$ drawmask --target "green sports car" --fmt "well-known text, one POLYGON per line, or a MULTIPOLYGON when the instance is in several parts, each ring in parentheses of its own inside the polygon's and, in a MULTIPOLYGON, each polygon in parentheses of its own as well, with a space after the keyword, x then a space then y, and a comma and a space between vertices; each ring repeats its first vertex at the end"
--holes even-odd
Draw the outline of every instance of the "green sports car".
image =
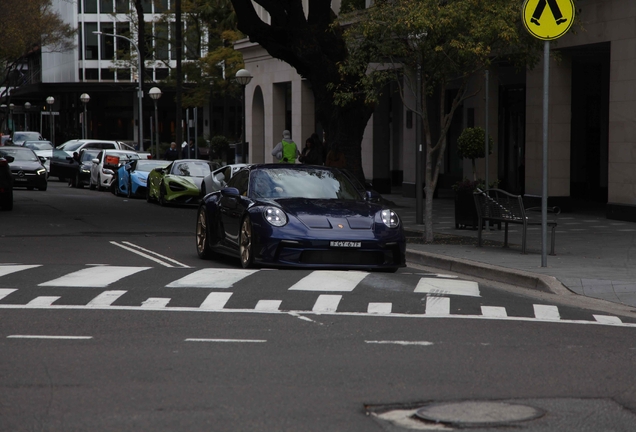
POLYGON ((211 172, 214 167, 208 162, 203 160, 189 159, 181 159, 173 162, 165 168, 156 168, 149 173, 147 182, 146 197, 147 202, 156 201, 162 205, 171 204, 198 204, 200 196, 200 189, 203 178, 211 172))

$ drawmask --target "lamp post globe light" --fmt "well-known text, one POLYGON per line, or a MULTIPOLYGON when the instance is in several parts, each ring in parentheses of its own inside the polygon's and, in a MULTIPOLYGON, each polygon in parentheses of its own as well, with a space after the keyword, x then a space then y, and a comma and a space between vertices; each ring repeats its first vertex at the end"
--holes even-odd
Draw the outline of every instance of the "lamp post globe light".
POLYGON ((29 131, 28 124, 28 112, 32 106, 31 103, 27 102, 24 104, 25 114, 25 130, 29 131))
POLYGON ((84 109, 82 123, 82 138, 84 139, 88 138, 87 112, 87 104, 90 100, 90 97, 87 93, 83 93, 80 97, 81 102, 83 103, 84 109))
POLYGON ((241 69, 236 72, 235 78, 238 84, 242 86, 242 108, 241 137, 242 159, 242 163, 247 163, 246 159, 246 155, 245 130, 245 87, 249 84, 253 77, 248 69, 241 69))
POLYGON ((53 146, 54 148, 55 146, 54 126, 53 105, 55 101, 54 97, 50 96, 46 98, 46 102, 49 106, 50 128, 50 140, 53 146))
POLYGON ((142 68, 142 59, 140 50, 135 42, 131 39, 127 37, 121 35, 108 33, 104 33, 100 31, 94 31, 91 33, 101 36, 110 36, 123 39, 129 42, 135 49, 137 53, 138 59, 138 111, 139 115, 138 126, 138 141, 139 151, 143 151, 143 95, 142 86, 143 78, 141 74, 142 68))
POLYGON ((154 104, 155 116, 154 114, 155 120, 155 137, 156 141, 155 154, 155 158, 159 160, 159 147, 160 141, 159 137, 158 120, 158 110, 157 106, 158 100, 162 95, 161 90, 157 87, 152 87, 149 91, 149 95, 153 100, 154 104))

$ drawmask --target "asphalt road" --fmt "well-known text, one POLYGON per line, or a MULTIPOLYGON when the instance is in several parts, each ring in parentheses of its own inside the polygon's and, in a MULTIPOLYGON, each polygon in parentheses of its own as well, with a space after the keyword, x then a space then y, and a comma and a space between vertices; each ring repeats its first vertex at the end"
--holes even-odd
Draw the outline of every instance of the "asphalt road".
POLYGON ((47 192, 16 190, 14 211, 0 213, 0 431, 400 431, 440 427, 434 423, 411 419, 414 409, 434 403, 465 401, 512 403, 537 409, 538 418, 521 423, 508 419, 505 427, 495 423, 503 411, 485 412, 492 421, 470 430, 527 430, 532 431, 633 430, 636 408, 634 318, 609 314, 605 303, 601 312, 544 294, 478 283, 478 295, 459 295, 456 286, 469 291, 477 286, 466 278, 434 274, 417 267, 406 268, 393 275, 346 273, 356 280, 334 293, 333 284, 341 275, 300 270, 261 270, 246 275, 235 260, 200 261, 194 247, 195 208, 166 208, 97 191, 69 189, 64 183, 52 181, 47 192), (236 277, 223 286, 209 287, 209 271, 218 271, 215 281, 236 277))

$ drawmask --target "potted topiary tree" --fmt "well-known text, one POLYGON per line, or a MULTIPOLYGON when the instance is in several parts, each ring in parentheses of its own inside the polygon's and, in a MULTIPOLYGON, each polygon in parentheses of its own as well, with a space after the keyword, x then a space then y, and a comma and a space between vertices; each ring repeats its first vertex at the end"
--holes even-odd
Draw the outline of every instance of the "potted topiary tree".
MULTIPOLYGON (((474 202, 473 193, 478 187, 481 189, 485 188, 485 180, 477 179, 475 159, 485 158, 485 132, 483 128, 477 127, 464 129, 458 139, 458 145, 457 154, 460 159, 470 159, 472 164, 472 180, 466 179, 453 185, 453 189, 455 192, 455 224, 456 228, 471 226, 473 229, 477 228, 478 221, 478 217, 474 202)), ((491 136, 489 138, 489 154, 492 154, 492 148, 493 144, 491 136)), ((495 186, 499 182, 494 181, 490 186, 495 186)))

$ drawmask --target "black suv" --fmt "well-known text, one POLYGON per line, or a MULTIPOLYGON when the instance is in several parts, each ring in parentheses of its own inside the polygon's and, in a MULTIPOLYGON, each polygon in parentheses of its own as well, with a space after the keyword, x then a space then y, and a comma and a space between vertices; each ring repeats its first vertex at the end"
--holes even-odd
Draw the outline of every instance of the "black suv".
POLYGON ((13 177, 9 165, 14 159, 13 157, 6 154, 0 148, 0 209, 5 210, 12 210, 13 206, 13 177))

